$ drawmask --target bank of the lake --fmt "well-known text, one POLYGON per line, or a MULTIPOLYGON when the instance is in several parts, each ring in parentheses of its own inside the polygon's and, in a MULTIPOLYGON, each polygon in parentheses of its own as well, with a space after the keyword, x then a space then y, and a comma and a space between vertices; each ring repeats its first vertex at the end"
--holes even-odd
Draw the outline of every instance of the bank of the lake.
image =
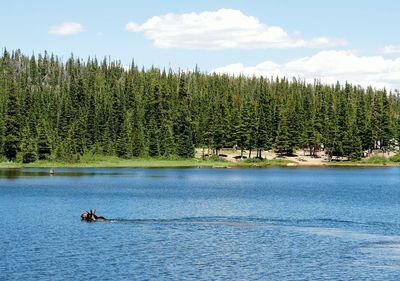
POLYGON ((269 160, 263 161, 244 161, 232 162, 221 160, 207 160, 193 158, 191 159, 171 159, 143 158, 123 159, 115 157, 106 157, 102 158, 98 158, 93 160, 86 160, 75 162, 49 161, 38 161, 31 163, 22 163, 6 162, 0 163, 0 168, 81 168, 120 168, 124 167, 135 168, 166 168, 205 167, 203 168, 211 167, 218 168, 249 167, 286 166, 294 163, 292 161, 284 159, 269 160))
POLYGON ((186 159, 173 159, 151 158, 140 158, 124 159, 112 156, 93 156, 91 157, 82 157, 81 161, 75 162, 51 161, 43 160, 30 163, 0 162, 0 169, 9 168, 125 168, 189 168, 193 167, 204 168, 240 168, 263 167, 294 167, 298 166, 305 167, 315 167, 344 166, 353 167, 361 166, 365 167, 394 166, 400 166, 400 163, 388 160, 374 161, 365 160, 355 161, 342 161, 320 162, 314 163, 294 161, 290 159, 280 159, 258 160, 254 159, 231 162, 223 159, 200 159, 196 158, 186 159))

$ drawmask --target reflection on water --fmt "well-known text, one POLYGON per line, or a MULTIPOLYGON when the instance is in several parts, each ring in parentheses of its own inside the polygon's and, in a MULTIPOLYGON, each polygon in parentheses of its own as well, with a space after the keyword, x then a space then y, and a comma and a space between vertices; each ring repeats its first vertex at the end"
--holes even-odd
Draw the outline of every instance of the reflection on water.
MULTIPOLYGON (((81 168, 71 169, 65 168, 55 169, 33 168, 26 168, 24 169, 0 169, 0 178, 12 179, 16 179, 22 177, 40 177, 57 176, 72 177, 95 176, 122 176, 126 177, 131 176, 138 176, 147 178, 158 179, 162 179, 171 177, 171 175, 153 174, 139 174, 134 171, 137 169, 119 168, 81 168), (54 173, 50 173, 50 169, 54 171, 54 173)), ((183 179, 183 177, 179 175, 175 177, 183 179)))
POLYGON ((68 169, 64 169, 56 170, 54 174, 50 174, 50 169, 0 169, 0 178, 15 179, 22 177, 29 177, 52 176, 66 176, 70 177, 85 176, 97 176, 106 175, 110 176, 123 175, 125 174, 118 172, 108 172, 94 171, 92 172, 87 170, 85 171, 79 171, 79 169, 75 170, 68 169))

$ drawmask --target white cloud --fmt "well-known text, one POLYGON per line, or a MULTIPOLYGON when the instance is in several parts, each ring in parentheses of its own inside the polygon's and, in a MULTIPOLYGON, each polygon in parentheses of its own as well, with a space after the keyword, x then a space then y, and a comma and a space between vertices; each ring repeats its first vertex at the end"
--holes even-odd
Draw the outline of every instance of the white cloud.
POLYGON ((144 24, 139 24, 132 22, 126 23, 125 30, 129 32, 143 32, 147 38, 153 41, 154 46, 160 48, 214 49, 221 49, 242 48, 246 49, 263 48, 292 48, 296 47, 311 48, 316 48, 329 47, 346 44, 345 40, 338 38, 318 37, 308 40, 301 38, 297 32, 291 35, 286 32, 283 28, 276 26, 268 26, 262 23, 255 17, 245 15, 240 10, 226 9, 222 9, 215 11, 209 11, 198 13, 175 14, 171 13, 161 16, 155 16, 149 19, 144 24))
POLYGON ((400 53, 400 45, 389 45, 385 46, 385 47, 381 49, 381 53, 383 54, 387 54, 400 53))
POLYGON ((132 22, 130 22, 126 24, 125 29, 126 31, 131 32, 139 32, 141 31, 141 27, 137 24, 132 22))
POLYGON ((82 24, 74 22, 65 22, 59 25, 55 25, 50 28, 49 31, 50 34, 61 35, 71 35, 83 32, 84 30, 84 28, 82 24))
POLYGON ((266 77, 277 76, 281 77, 285 76, 291 78, 293 77, 302 79, 312 83, 314 79, 318 79, 323 83, 331 84, 337 81, 345 82, 346 81, 366 87, 370 85, 377 88, 400 89, 400 58, 394 59, 386 59, 381 56, 361 56, 349 51, 322 51, 310 57, 306 57, 279 64, 272 61, 266 61, 254 66, 246 66, 240 63, 236 64, 232 64, 212 70, 211 73, 227 73, 237 75, 242 74, 248 76, 262 76, 266 77))

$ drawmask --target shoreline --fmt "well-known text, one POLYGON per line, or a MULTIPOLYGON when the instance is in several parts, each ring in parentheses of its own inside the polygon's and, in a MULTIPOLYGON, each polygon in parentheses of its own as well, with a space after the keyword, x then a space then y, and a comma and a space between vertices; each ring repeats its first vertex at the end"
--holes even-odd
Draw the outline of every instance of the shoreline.
POLYGON ((6 162, 0 163, 0 169, 44 168, 266 168, 270 167, 307 168, 313 167, 317 168, 330 167, 400 167, 400 163, 393 162, 381 163, 370 163, 361 161, 351 162, 344 161, 342 162, 322 162, 314 163, 300 162, 284 159, 265 160, 255 161, 238 161, 234 162, 223 160, 205 160, 193 158, 194 159, 179 159, 175 160, 159 159, 140 159, 117 159, 113 158, 111 159, 107 159, 77 162, 39 161, 29 164, 6 162))

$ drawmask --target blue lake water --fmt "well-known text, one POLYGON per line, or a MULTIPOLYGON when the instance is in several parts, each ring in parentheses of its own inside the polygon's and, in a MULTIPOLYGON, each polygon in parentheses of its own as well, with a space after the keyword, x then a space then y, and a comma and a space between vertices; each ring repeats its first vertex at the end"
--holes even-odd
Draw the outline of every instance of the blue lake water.
POLYGON ((236 169, 56 169, 56 176, 49 176, 47 170, 36 169, 9 171, 0 169, 0 280, 400 280, 400 167, 387 168, 306 168, 236 169), (112 218, 111 222, 84 223, 80 219, 80 213, 91 208, 97 209, 97 214, 112 218))

